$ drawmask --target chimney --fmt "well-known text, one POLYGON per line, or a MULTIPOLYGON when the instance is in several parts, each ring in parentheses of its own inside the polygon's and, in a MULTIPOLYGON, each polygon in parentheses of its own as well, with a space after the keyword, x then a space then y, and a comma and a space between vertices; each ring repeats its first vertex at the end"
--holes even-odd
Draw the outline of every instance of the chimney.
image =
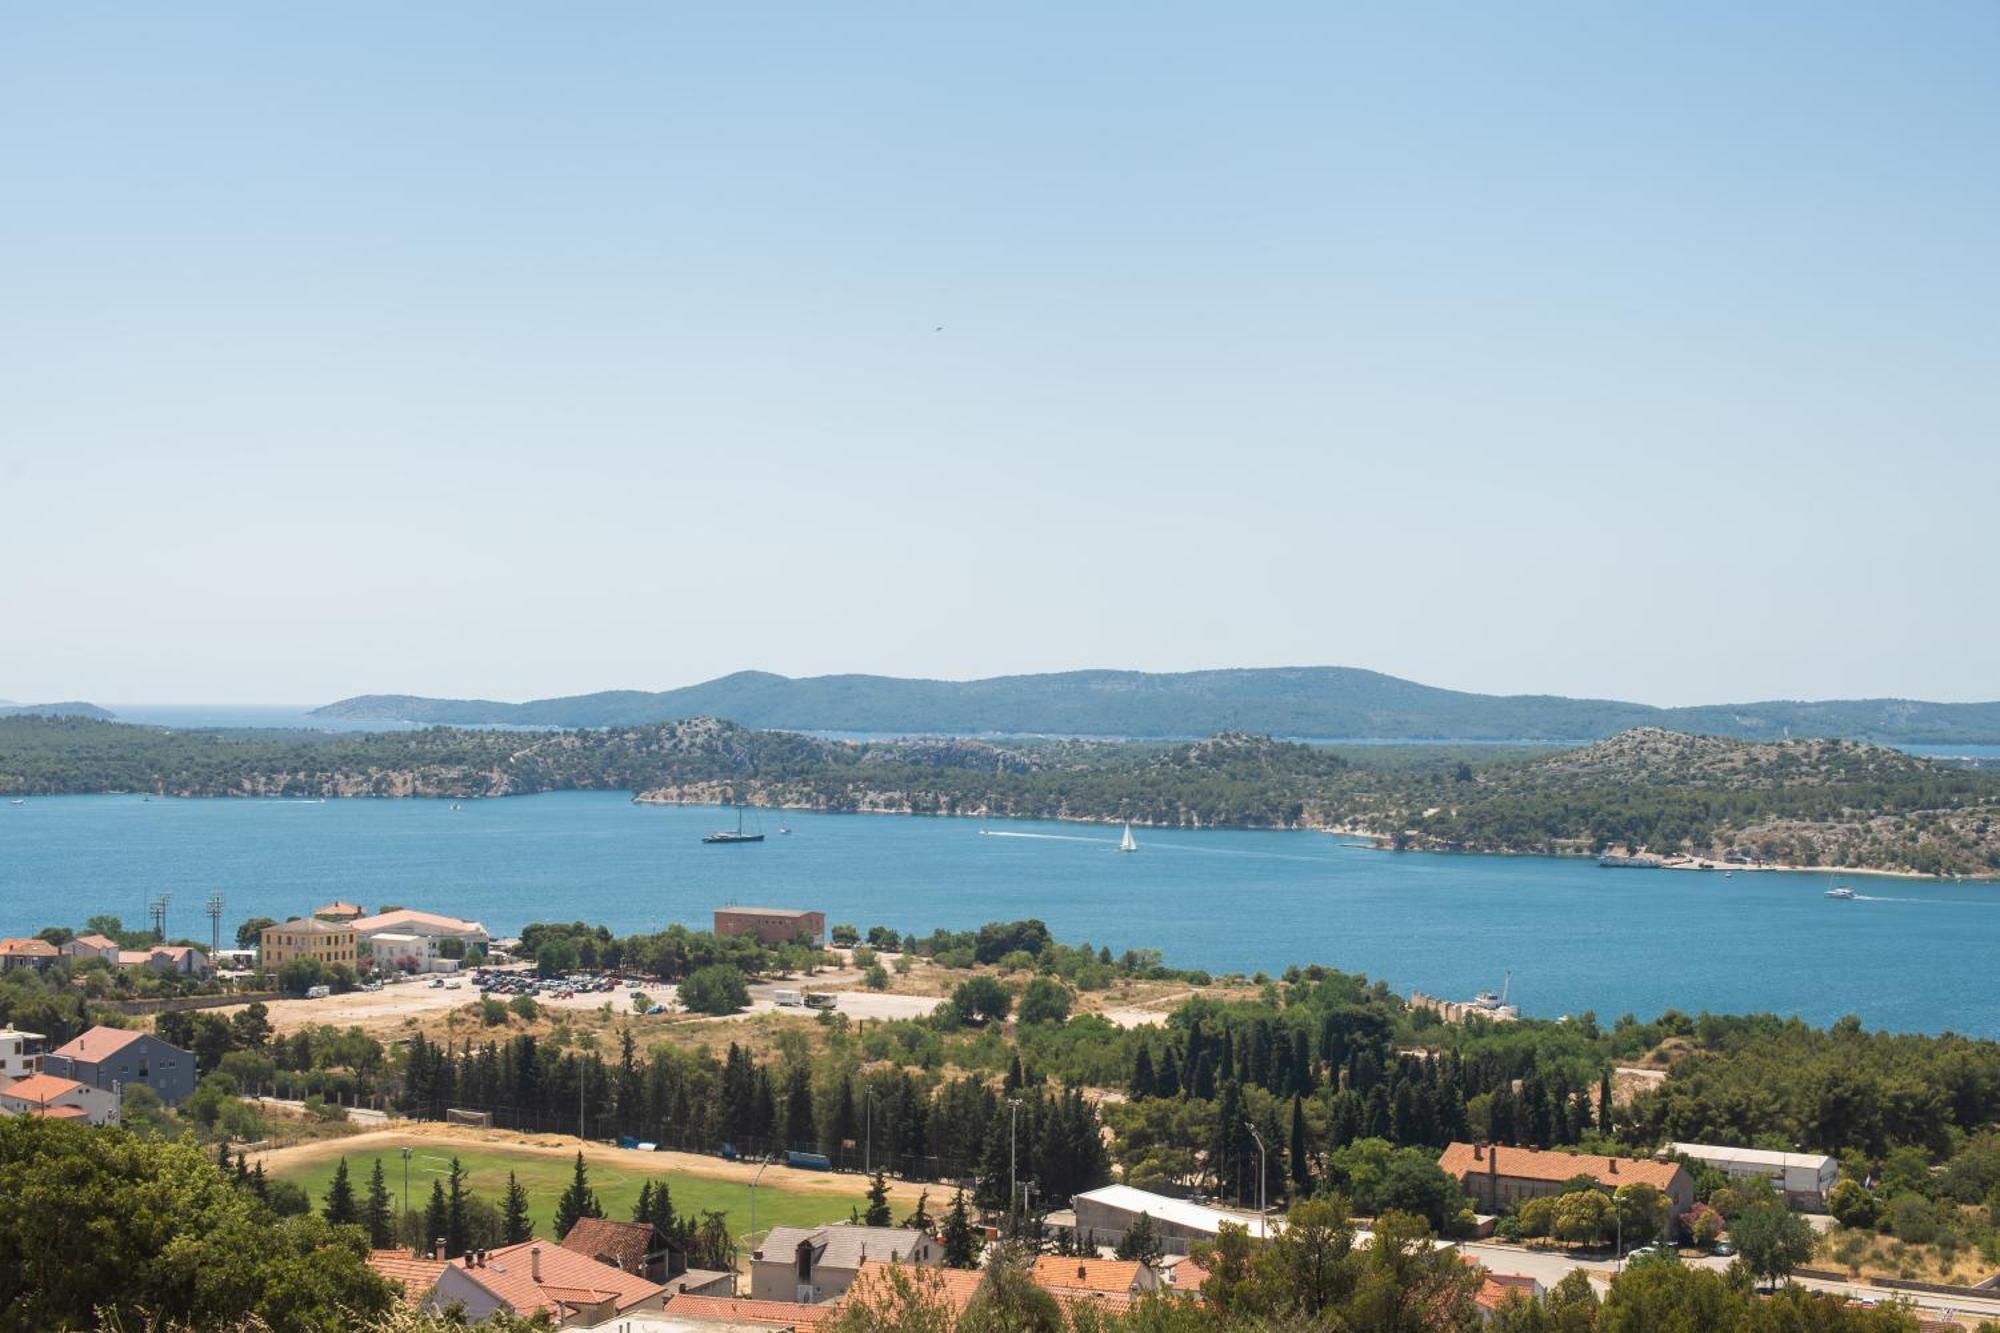
POLYGON ((1614 1157, 1607 1158, 1608 1166, 1608 1173, 1613 1175, 1617 1174, 1618 1168, 1618 1160, 1614 1157))
POLYGON ((531 1279, 537 1283, 541 1282, 541 1263, 540 1259, 541 1249, 540 1245, 532 1245, 530 1251, 531 1279))
POLYGON ((1077 1271, 1077 1275, 1080 1280, 1087 1280, 1087 1268, 1083 1263, 1079 1262, 1077 1271))
POLYGON ((1484 1145, 1483 1141, 1475 1141, 1474 1145, 1474 1152, 1475 1160, 1484 1160, 1484 1145))
POLYGON ((447 1259, 446 1246, 446 1238, 437 1236, 434 1241, 434 1258, 441 1261, 447 1259))

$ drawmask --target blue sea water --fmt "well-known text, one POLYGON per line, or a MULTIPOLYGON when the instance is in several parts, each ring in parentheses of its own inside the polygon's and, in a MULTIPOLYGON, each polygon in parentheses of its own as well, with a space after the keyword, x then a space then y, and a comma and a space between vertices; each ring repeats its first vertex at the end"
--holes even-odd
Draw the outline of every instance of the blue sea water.
POLYGON ((2000 1036, 2000 989, 1991 984, 2000 946, 2000 886, 1848 876, 1862 897, 1849 903, 1824 899, 1829 875, 1604 870, 1585 860, 1382 853, 1320 833, 1140 830, 1138 855, 1115 853, 1116 829, 1065 824, 763 811, 764 844, 704 847, 698 836, 728 821, 716 808, 641 806, 613 793, 557 793, 467 802, 405 801, 172 800, 106 796, 37 798, 0 808, 0 936, 107 913, 141 923, 149 894, 168 893, 171 934, 207 938, 201 904, 212 890, 226 895, 225 936, 245 917, 297 915, 333 898, 423 907, 478 919, 503 936, 532 920, 579 919, 627 932, 706 922, 713 907, 735 902, 823 908, 831 921, 924 931, 1039 916, 1064 940, 1160 949, 1174 965, 1247 973, 1314 961, 1386 979, 1394 988, 1465 998, 1513 973, 1513 996, 1529 1014, 1695 1011, 1796 1013, 1820 1024, 1851 1012, 1876 1028, 2000 1036))

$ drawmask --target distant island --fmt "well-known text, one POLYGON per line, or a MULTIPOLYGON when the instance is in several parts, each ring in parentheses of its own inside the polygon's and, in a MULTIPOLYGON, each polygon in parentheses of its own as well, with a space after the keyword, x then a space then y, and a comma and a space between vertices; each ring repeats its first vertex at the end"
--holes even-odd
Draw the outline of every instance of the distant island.
POLYGON ((1547 695, 1496 696, 1442 689, 1363 669, 1340 667, 1224 669, 1170 674, 1105 670, 999 677, 963 682, 855 675, 795 678, 747 670, 688 687, 658 692, 620 690, 515 703, 392 695, 359 695, 313 710, 320 717, 472 726, 496 724, 561 728, 623 727, 704 716, 725 717, 753 728, 897 735, 1028 735, 1187 739, 1228 730, 1295 738, 1574 742, 1602 739, 1640 726, 1751 740, 1838 736, 1889 744, 2000 744, 2000 703, 1933 703, 1895 699, 1780 701, 1673 708, 1547 695))
POLYGON ((1132 822, 1143 826, 1305 828, 1367 836, 1385 849, 1700 858, 1740 866, 1809 866, 1934 875, 2000 877, 2000 771, 1965 768, 1847 739, 1747 741, 1640 728, 1579 748, 1421 745, 1343 747, 1294 743, 1232 731, 1193 742, 928 738, 876 741, 827 739, 703 718, 644 726, 534 733, 437 727, 417 731, 337 733, 150 728, 76 718, 0 718, 0 796, 137 791, 167 796, 490 797, 565 789, 633 792, 639 802, 729 803, 827 811, 1132 822))
POLYGON ((0 700, 0 717, 27 716, 62 717, 80 717, 101 720, 110 720, 116 717, 114 713, 95 704, 77 701, 46 703, 20 704, 0 700))

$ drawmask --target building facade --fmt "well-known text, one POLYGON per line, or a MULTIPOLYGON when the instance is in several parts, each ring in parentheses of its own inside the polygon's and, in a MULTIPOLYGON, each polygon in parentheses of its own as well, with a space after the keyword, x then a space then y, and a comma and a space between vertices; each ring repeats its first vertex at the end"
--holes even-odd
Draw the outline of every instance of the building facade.
POLYGON ((914 1229, 838 1224, 818 1228, 774 1227, 751 1255, 751 1299, 816 1305, 844 1295, 867 1261, 935 1266, 942 1263, 942 1247, 933 1237, 914 1229))
POLYGON ((45 1038, 43 1034, 8 1028, 0 1030, 0 1087, 19 1078, 26 1078, 41 1071, 45 1038))
POLYGON ((1073 1226, 1076 1232, 1098 1246, 1116 1246, 1143 1214, 1167 1254, 1186 1254, 1194 1241, 1214 1242, 1224 1224, 1243 1227, 1254 1241, 1264 1241, 1276 1228, 1253 1212, 1216 1208, 1123 1185, 1109 1185, 1073 1197, 1073 1217, 1060 1222, 1051 1214, 1051 1224, 1073 1226))
POLYGON ((298 918, 265 928, 260 934, 260 961, 264 971, 275 971, 295 959, 308 958, 327 966, 343 964, 351 968, 357 966, 357 936, 352 926, 309 918, 298 918))
POLYGON ((1510 1146, 1452 1142, 1442 1154, 1439 1167, 1459 1182, 1480 1213, 1506 1213, 1528 1199, 1560 1194, 1577 1177, 1588 1177, 1607 1194, 1629 1184, 1641 1183, 1653 1186, 1669 1201, 1664 1227, 1668 1240, 1677 1233, 1679 1217, 1694 1205, 1694 1185, 1691 1173, 1677 1162, 1537 1150, 1510 1146))
POLYGON ((802 937, 815 945, 823 945, 826 937, 825 915, 820 911, 759 907, 731 906, 714 911, 714 933, 719 936, 753 936, 768 945, 781 945, 802 937))
POLYGON ((1677 1142, 1671 1145, 1674 1152, 1722 1171, 1735 1180, 1765 1178, 1792 1208, 1815 1212, 1824 1211, 1826 1197, 1840 1176, 1838 1160, 1830 1156, 1677 1142))
POLYGON ((0 1087, 0 1114, 11 1116, 37 1116, 55 1119, 76 1119, 95 1125, 117 1124, 119 1118, 120 1096, 116 1091, 99 1088, 45 1071, 0 1087))
POLYGON ((48 941, 36 938, 8 938, 0 941, 0 971, 28 968, 44 970, 62 958, 62 951, 48 941))
POLYGON ((193 1053, 177 1048, 150 1033, 97 1026, 43 1058, 44 1071, 101 1089, 120 1091, 136 1084, 151 1088, 167 1106, 175 1106, 193 1094, 197 1078, 193 1053))

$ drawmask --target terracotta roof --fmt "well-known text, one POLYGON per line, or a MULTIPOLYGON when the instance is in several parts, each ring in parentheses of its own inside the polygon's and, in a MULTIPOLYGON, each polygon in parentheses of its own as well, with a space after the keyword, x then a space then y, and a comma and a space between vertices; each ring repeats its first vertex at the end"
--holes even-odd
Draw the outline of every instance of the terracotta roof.
POLYGON ((1475 1302, 1486 1310, 1495 1310, 1510 1292, 1517 1293, 1523 1298, 1532 1299, 1540 1291, 1540 1284, 1531 1276, 1483 1272, 1481 1288, 1475 1293, 1475 1302))
POLYGON ((353 929, 351 923, 334 923, 307 917, 294 919, 265 928, 263 933, 267 934, 273 931, 287 932, 296 934, 315 933, 325 934, 349 932, 353 929))
MULTIPOLYGON (((876 1260, 863 1263, 845 1298, 850 1300, 858 1293, 864 1295, 885 1295, 889 1290, 890 1273, 897 1270, 910 1274, 921 1290, 934 1290, 956 1315, 963 1315, 984 1275, 979 1271, 950 1268, 936 1268, 876 1260), (883 1289, 879 1294, 872 1290, 879 1285, 883 1289)), ((843 1300, 831 1304, 845 1304, 843 1300)))
POLYGON ((783 1328, 809 1327, 831 1320, 839 1313, 838 1303, 806 1304, 684 1294, 669 1296, 663 1311, 673 1317, 724 1323, 757 1324, 783 1328))
POLYGON ((366 910, 358 904, 339 900, 330 903, 314 909, 313 916, 360 916, 366 910))
POLYGON ((108 1058, 146 1034, 136 1030, 94 1026, 53 1053, 58 1056, 94 1063, 108 1058))
POLYGON ((84 946, 95 949, 113 949, 117 947, 116 942, 100 934, 94 933, 76 937, 72 940, 73 944, 84 946))
POLYGON ((654 1250, 654 1227, 649 1223, 625 1222, 606 1219, 585 1217, 579 1219, 560 1243, 564 1249, 609 1263, 628 1273, 643 1273, 648 1255, 654 1250))
POLYGON ((559 1316, 561 1304, 596 1304, 610 1298, 620 1312, 665 1291, 662 1285, 547 1242, 531 1241, 489 1251, 484 1262, 473 1268, 463 1256, 450 1263, 516 1313, 528 1317, 542 1309, 559 1316), (540 1282, 532 1276, 531 1249, 539 1247, 540 1282))
POLYGON ((1166 1271, 1168 1279, 1174 1290, 1198 1295, 1202 1286, 1210 1275, 1209 1270, 1189 1256, 1181 1259, 1166 1271))
POLYGON ((1602 1155, 1546 1151, 1490 1144, 1481 1149, 1470 1143, 1454 1142, 1442 1154, 1439 1164, 1448 1175, 1462 1181, 1471 1176, 1490 1172, 1499 1177, 1559 1183, 1579 1175, 1588 1175, 1610 1189, 1628 1183, 1648 1183, 1665 1192, 1684 1169, 1677 1164, 1644 1159, 1610 1157, 1602 1155))
POLYGON ((43 1103, 69 1094, 81 1089, 83 1085, 73 1080, 46 1073, 38 1073, 17 1080, 0 1089, 0 1096, 28 1102, 43 1103))
POLYGON ((139 966, 150 962, 153 955, 151 950, 119 950, 118 955, 118 960, 121 966, 139 966))
POLYGON ((390 930, 397 926, 416 923, 430 925, 444 930, 470 934, 485 934, 485 928, 480 923, 444 915, 409 909, 397 909, 389 912, 357 919, 348 924, 359 933, 367 933, 390 930))
POLYGON ((385 1279, 402 1285, 402 1299, 406 1305, 419 1306, 444 1269, 449 1266, 446 1261, 415 1256, 405 1249, 370 1250, 367 1260, 368 1266, 385 1279))
POLYGON ((45 940, 30 938, 8 938, 0 941, 0 955, 23 957, 43 957, 52 958, 60 956, 60 950, 45 940))
POLYGON ((1141 1290, 1145 1266, 1137 1261, 1110 1260, 1043 1255, 1036 1258, 1033 1269, 1034 1281, 1047 1288, 1064 1287, 1096 1292, 1135 1292, 1141 1290))

